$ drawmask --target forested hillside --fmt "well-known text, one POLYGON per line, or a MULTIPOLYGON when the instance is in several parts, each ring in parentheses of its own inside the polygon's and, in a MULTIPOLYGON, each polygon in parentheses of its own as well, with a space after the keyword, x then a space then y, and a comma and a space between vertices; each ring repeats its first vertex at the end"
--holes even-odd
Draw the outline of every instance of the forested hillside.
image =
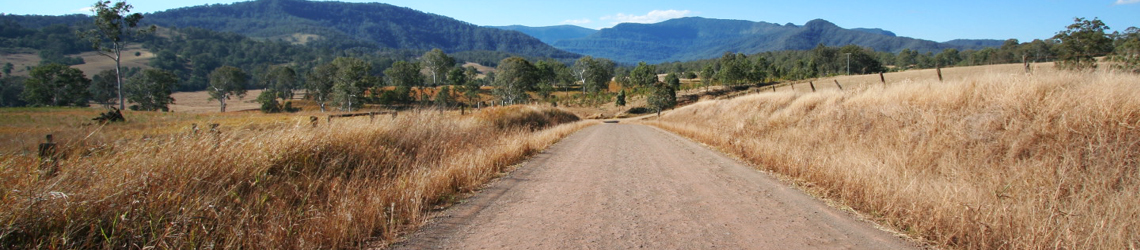
POLYGON ((654 63, 674 61, 685 61, 715 58, 727 51, 750 54, 771 51, 796 50, 809 50, 820 44, 827 46, 856 45, 882 51, 897 53, 907 49, 921 52, 937 52, 947 49, 978 49, 990 46, 1001 46, 1001 41, 982 42, 974 44, 950 44, 897 36, 888 31, 877 29, 845 29, 822 19, 813 20, 802 26, 790 24, 783 25, 761 22, 688 17, 651 24, 624 23, 583 38, 564 40, 554 43, 555 47, 569 51, 597 57, 604 57, 627 63, 642 61, 654 63))
POLYGON ((570 25, 566 25, 539 27, 533 27, 518 25, 512 25, 510 26, 491 26, 494 28, 518 31, 536 38, 548 44, 553 44, 559 41, 569 39, 582 38, 597 32, 597 30, 590 29, 578 26, 570 25))
POLYGON ((150 14, 144 21, 166 27, 195 27, 218 31, 232 32, 259 38, 280 39, 300 34, 306 37, 301 43, 314 43, 320 47, 343 49, 363 47, 430 50, 437 47, 448 53, 479 50, 503 52, 532 57, 546 57, 560 59, 574 59, 579 55, 559 50, 523 33, 482 27, 447 17, 381 3, 318 2, 298 0, 258 0, 231 4, 218 4, 174 9, 150 14))

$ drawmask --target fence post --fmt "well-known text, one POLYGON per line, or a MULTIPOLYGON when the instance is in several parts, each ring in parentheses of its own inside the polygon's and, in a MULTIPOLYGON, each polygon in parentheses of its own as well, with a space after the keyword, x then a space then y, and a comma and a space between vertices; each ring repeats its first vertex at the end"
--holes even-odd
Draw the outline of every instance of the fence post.
POLYGON ((39 148, 40 167, 41 169, 43 178, 49 178, 54 177, 59 168, 56 159, 56 155, 57 145, 53 141, 53 134, 47 134, 45 143, 40 143, 39 148))
POLYGON ((834 80, 836 85, 837 85, 840 90, 843 90, 843 88, 837 80, 834 80))
POLYGON ((812 92, 816 92, 816 87, 815 89, 814 83, 813 81, 809 81, 809 84, 812 90, 812 92))
POLYGON ((777 86, 773 85, 770 87, 772 88, 772 92, 776 92, 776 87, 777 86))
POLYGON ((943 81, 943 77, 942 72, 940 67, 936 68, 936 70, 939 81, 941 82, 943 81))
POLYGON ((885 78, 883 73, 881 71, 879 74, 881 82, 884 84, 884 88, 886 85, 885 78))

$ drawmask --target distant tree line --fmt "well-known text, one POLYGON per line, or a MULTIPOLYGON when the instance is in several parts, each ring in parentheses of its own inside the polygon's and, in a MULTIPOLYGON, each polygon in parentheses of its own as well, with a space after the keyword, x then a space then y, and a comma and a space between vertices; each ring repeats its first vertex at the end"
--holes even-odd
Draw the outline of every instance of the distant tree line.
MULTIPOLYGON (((110 105, 115 102, 116 80, 122 74, 124 96, 136 110, 169 110, 171 92, 208 90, 224 112, 226 100, 243 97, 247 89, 264 89, 257 99, 265 112, 295 111, 289 101, 303 89, 306 98, 318 103, 322 110, 353 111, 367 104, 434 106, 476 105, 488 102, 511 104, 539 101, 558 102, 555 92, 578 91, 577 98, 619 99, 623 104, 628 95, 645 95, 651 108, 662 110, 677 104, 676 91, 682 90, 681 79, 690 79, 701 86, 759 84, 843 74, 867 74, 905 69, 1009 63, 1055 61, 1063 68, 1081 68, 1096 67, 1089 58, 1105 56, 1114 61, 1113 67, 1136 71, 1140 48, 1140 35, 1135 27, 1109 34, 1102 21, 1079 19, 1051 39, 1021 43, 1011 39, 1002 47, 960 51, 948 49, 936 54, 905 50, 900 53, 878 52, 868 48, 852 45, 839 47, 817 46, 811 50, 768 52, 749 55, 727 52, 717 59, 656 64, 620 65, 606 58, 582 57, 570 62, 553 59, 528 58, 492 51, 445 53, 442 49, 410 50, 364 48, 338 49, 295 45, 283 41, 259 40, 239 35, 196 28, 162 29, 154 35, 139 38, 139 43, 156 54, 149 69, 127 69, 103 71, 90 78, 63 63, 48 61, 31 68, 27 77, 12 76, 12 63, 5 63, 0 81, 0 106, 85 106, 91 103, 110 105), (478 62, 496 69, 492 72, 481 72, 473 67, 462 67, 463 62, 478 62), (489 99, 480 93, 483 86, 492 86, 489 99), (620 90, 610 91, 611 83, 616 83, 620 90), (658 74, 667 75, 659 81, 658 74)), ((55 39, 51 35, 66 36, 89 26, 48 25, 38 29, 29 29, 5 20, 0 39, 8 39, 1 49, 28 50, 90 51, 92 47, 74 48, 75 44, 51 45, 28 43, 24 39, 55 39)))

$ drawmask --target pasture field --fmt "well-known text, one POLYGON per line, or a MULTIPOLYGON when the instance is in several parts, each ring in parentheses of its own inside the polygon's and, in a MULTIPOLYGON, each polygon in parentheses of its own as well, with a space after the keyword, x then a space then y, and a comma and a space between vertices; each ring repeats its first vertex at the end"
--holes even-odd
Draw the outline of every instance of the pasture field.
POLYGON ((983 70, 955 76, 939 82, 931 70, 913 78, 879 83, 877 74, 869 84, 851 84, 841 91, 829 80, 817 80, 816 86, 834 86, 812 93, 803 83, 793 93, 787 85, 775 92, 759 93, 728 100, 705 101, 664 113, 660 118, 646 123, 695 139, 754 164, 758 168, 785 177, 805 189, 849 207, 878 222, 939 247, 962 249, 1128 249, 1140 246, 1140 173, 1140 75, 1106 72, 1063 72, 1042 69, 1030 74, 1017 70, 983 70))
POLYGON ((524 106, 489 108, 463 117, 453 112, 419 111, 400 112, 398 116, 339 118, 327 123, 323 116, 316 128, 307 121, 313 113, 269 115, 249 112, 211 113, 173 113, 125 112, 128 122, 102 126, 88 120, 101 110, 45 108, 0 109, 0 139, 0 248, 245 248, 268 249, 358 248, 380 246, 419 226, 431 211, 445 207, 540 150, 592 122, 576 122, 578 117, 558 109, 524 106), (47 132, 55 135, 56 154, 45 159, 38 157, 36 148, 47 132), (220 132, 209 132, 206 123, 220 123, 220 132), (190 131, 190 123, 199 123, 200 131, 190 131))

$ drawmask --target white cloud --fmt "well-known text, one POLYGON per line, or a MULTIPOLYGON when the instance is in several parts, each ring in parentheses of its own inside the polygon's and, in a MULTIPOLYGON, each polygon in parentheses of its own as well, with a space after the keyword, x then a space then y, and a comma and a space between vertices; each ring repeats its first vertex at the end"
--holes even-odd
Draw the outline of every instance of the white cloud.
POLYGON ((80 13, 90 14, 94 8, 95 7, 88 6, 89 7, 85 7, 75 10, 73 12, 80 13))
POLYGON ((1118 0, 1114 3, 1117 5, 1132 4, 1140 3, 1140 0, 1118 0))
POLYGON ((592 22, 593 21, 587 18, 583 18, 585 19, 570 20, 566 20, 560 23, 562 24, 577 25, 579 26, 588 24, 592 22))
MULTIPOLYGON (((654 10, 645 15, 633 15, 621 13, 611 16, 602 17, 601 20, 612 20, 612 24, 627 23, 655 23, 667 20, 689 16, 692 12, 688 10, 654 10)), ((1130 1, 1140 1, 1140 0, 1127 0, 1130 1)))

